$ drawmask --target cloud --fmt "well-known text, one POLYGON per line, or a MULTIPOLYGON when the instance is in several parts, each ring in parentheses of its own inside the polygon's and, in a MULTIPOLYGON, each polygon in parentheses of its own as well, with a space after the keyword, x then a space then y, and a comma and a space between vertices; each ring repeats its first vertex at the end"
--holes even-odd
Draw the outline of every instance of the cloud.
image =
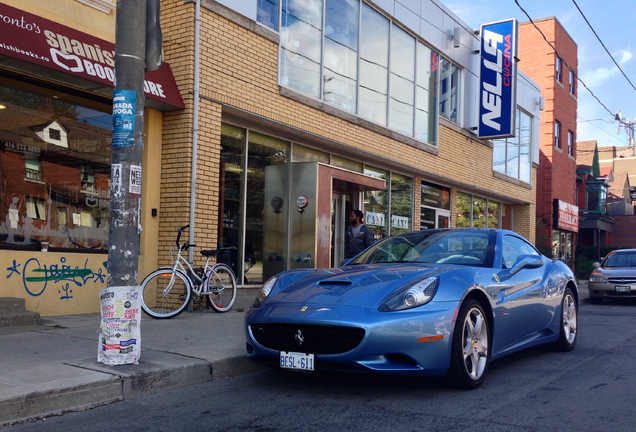
MULTIPOLYGON (((586 84, 586 85, 592 89, 603 85, 609 81, 622 74, 618 68, 614 64, 610 59, 606 63, 608 67, 600 67, 588 72, 583 75, 583 80, 586 84)), ((613 57, 621 67, 621 68, 632 60, 633 54, 630 50, 624 49, 618 50, 618 56, 613 54, 613 57)), ((611 83, 615 85, 615 82, 611 83)), ((625 79, 621 77, 620 79, 625 79)))

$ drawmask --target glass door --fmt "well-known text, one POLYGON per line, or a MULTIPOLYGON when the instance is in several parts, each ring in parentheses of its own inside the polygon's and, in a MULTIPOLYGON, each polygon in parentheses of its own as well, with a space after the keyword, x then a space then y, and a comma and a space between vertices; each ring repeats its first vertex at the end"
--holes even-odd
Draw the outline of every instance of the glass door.
POLYGON ((353 208, 352 201, 352 195, 332 190, 331 228, 331 266, 336 267, 340 265, 344 259, 344 237, 347 226, 348 216, 353 208))

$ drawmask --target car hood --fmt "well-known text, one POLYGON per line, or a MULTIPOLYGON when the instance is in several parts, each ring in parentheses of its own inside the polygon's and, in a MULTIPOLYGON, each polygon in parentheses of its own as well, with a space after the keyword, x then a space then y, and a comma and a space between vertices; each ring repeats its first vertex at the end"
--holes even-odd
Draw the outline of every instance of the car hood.
POLYGON ((355 265, 338 268, 292 271, 282 274, 276 285, 278 289, 273 292, 265 303, 298 303, 328 306, 345 305, 377 308, 383 302, 405 288, 430 276, 441 273, 438 267, 425 264, 411 263, 393 264, 355 265))

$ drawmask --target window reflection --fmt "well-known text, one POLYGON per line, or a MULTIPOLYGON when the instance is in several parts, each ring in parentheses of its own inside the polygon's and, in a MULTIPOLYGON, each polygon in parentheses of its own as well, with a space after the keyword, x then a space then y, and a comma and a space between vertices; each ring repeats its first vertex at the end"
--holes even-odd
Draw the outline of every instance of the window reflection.
POLYGON ((460 91, 459 87, 460 83, 460 69, 448 60, 440 56, 440 100, 439 107, 440 115, 453 122, 459 124, 459 115, 460 91))
POLYGON ((280 63, 281 83, 285 85, 317 98, 320 96, 320 66, 321 52, 322 0, 283 0, 283 11, 281 27, 281 56, 280 63))
POLYGON ((394 24, 392 30, 390 47, 391 71, 390 80, 389 125, 392 129, 413 137, 414 111, 414 95, 415 91, 414 87, 415 69, 415 39, 403 30, 394 24))
POLYGON ((493 169, 512 177, 530 183, 531 179, 531 157, 530 153, 532 136, 531 137, 532 117, 519 109, 516 109, 516 131, 514 137, 497 139, 493 140, 493 169))
POLYGON ((439 55, 418 41, 417 46, 416 84, 415 119, 415 137, 420 140, 434 145, 437 139, 437 82, 439 55))
POLYGON ((258 0, 257 9, 257 21, 265 26, 277 31, 278 29, 278 14, 279 4, 278 0, 258 0))
MULTIPOLYGON (((430 144, 436 144, 438 131, 438 111, 457 124, 459 107, 460 70, 451 63, 441 64, 439 55, 420 43, 409 33, 360 0, 324 0, 324 24, 322 0, 282 0, 279 84, 321 100, 373 122, 430 144), (441 65, 446 74, 438 73, 441 65), (446 80, 438 86, 438 78, 446 80), (443 97, 438 99, 439 89, 443 97)), ((259 2, 259 12, 263 7, 259 2)))
POLYGON ((110 166, 112 119, 111 115, 42 94, 0 86, 0 102, 5 108, 0 111, 0 247, 22 246, 35 248, 43 241, 48 241, 51 248, 80 248, 107 249, 109 228, 110 166))
POLYGON ((359 116, 383 126, 387 125, 388 70, 389 48, 389 20, 384 17, 363 2, 361 18, 360 59, 359 92, 359 116))
POLYGON ((399 174, 391 173, 391 226, 390 233, 391 235, 409 232, 412 230, 413 179, 399 174))
MULTIPOLYGON (((388 235, 388 231, 386 218, 387 210, 387 190, 364 191, 364 209, 365 219, 364 223, 370 227, 374 234, 374 238, 378 240, 388 235)), ((364 174, 383 179, 388 181, 388 171, 372 167, 367 165, 364 170, 364 174)))

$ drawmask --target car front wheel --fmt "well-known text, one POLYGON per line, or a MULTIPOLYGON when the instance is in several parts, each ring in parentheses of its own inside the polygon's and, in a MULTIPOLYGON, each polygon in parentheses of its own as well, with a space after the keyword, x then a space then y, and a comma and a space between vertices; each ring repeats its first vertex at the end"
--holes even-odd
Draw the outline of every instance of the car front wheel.
POLYGON ((561 310, 560 333, 559 338, 555 346, 558 351, 570 351, 575 347, 578 334, 578 308, 576 299, 570 288, 566 288, 563 297, 561 310))
POLYGON ((466 389, 473 389, 479 387, 483 381, 489 364, 489 345, 490 335, 486 315, 480 303, 474 299, 469 299, 460 308, 453 335, 451 362, 448 379, 455 387, 466 389))

